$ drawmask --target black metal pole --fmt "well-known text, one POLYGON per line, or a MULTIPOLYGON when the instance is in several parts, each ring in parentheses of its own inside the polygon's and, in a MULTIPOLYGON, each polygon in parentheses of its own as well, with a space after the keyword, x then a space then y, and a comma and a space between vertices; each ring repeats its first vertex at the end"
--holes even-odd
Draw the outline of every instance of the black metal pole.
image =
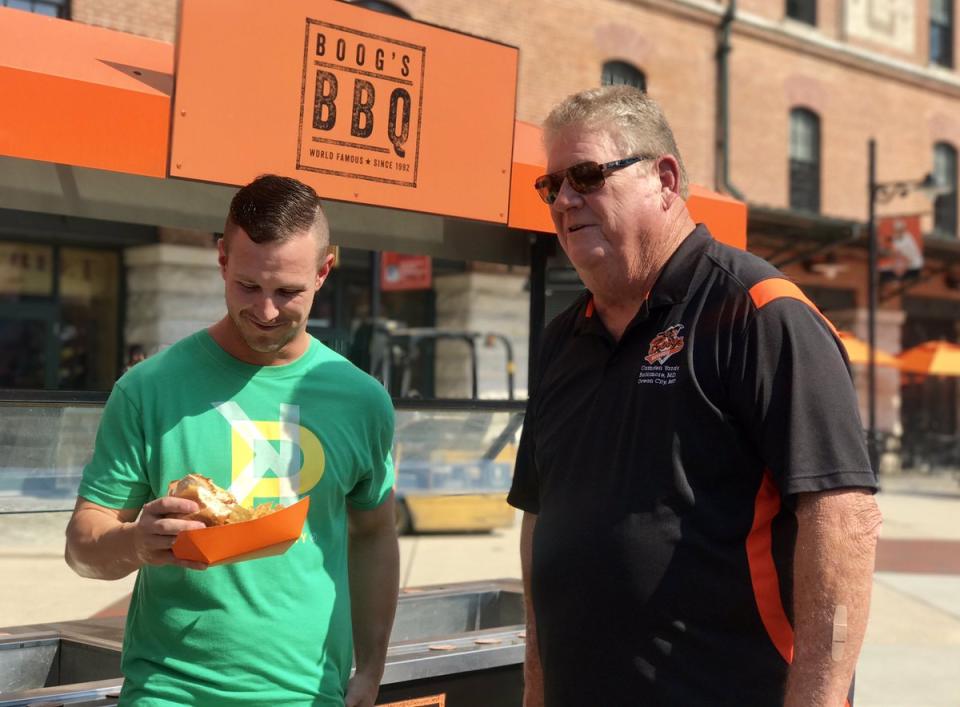
POLYGON ((370 317, 375 332, 380 317, 381 307, 381 253, 378 251, 371 251, 370 256, 370 317))
POLYGON ((878 304, 878 254, 875 213, 876 203, 876 141, 871 138, 868 143, 868 220, 867 225, 868 247, 868 336, 867 397, 868 419, 867 442, 871 467, 876 475, 879 471, 879 459, 876 420, 876 323, 878 304))
POLYGON ((546 267, 548 256, 548 235, 540 233, 531 235, 530 292, 528 364, 528 394, 532 388, 537 375, 537 362, 542 334, 545 324, 546 267))

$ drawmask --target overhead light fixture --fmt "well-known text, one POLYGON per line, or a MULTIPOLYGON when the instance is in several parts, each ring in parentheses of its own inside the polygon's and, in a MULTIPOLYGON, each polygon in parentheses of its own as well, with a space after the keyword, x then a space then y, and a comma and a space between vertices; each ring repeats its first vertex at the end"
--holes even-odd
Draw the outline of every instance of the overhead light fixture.
POLYGON ((848 265, 843 263, 833 262, 821 262, 811 264, 809 270, 825 277, 830 280, 834 280, 840 275, 848 270, 848 265))

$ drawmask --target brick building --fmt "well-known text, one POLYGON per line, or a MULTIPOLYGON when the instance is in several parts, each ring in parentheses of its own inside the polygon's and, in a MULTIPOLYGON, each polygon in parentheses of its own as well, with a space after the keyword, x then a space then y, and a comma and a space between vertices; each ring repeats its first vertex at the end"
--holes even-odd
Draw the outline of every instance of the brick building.
MULTIPOLYGON (((868 139, 876 139, 876 171, 879 182, 917 181, 932 172, 941 186, 933 201, 916 189, 877 206, 879 221, 900 217, 921 231, 925 258, 923 268, 889 269, 882 279, 877 316, 877 347, 893 354, 927 339, 957 340, 960 312, 960 246, 957 242, 957 151, 960 146, 960 76, 956 69, 957 30, 953 0, 730 0, 490 0, 480 3, 446 0, 371 1, 354 3, 520 47, 517 118, 538 124, 552 105, 570 93, 603 82, 627 82, 642 86, 662 103, 674 129, 692 181, 739 196, 750 205, 749 248, 785 269, 838 326, 867 338, 868 282, 866 222, 868 215, 868 139)), ((952 380, 930 378, 920 384, 904 381, 895 369, 877 370, 877 427, 893 450, 904 431, 916 454, 907 463, 938 462, 928 449, 932 439, 948 445, 958 430, 956 386, 952 380)), ((176 0, 37 0, 15 4, 169 42, 175 41, 176 0)), ((445 273, 441 264, 432 296, 386 304, 412 324, 470 327, 491 318, 465 298, 460 309, 436 311, 436 289, 478 286, 487 302, 497 288, 486 267, 464 264, 445 273)), ((132 271, 153 261, 143 253, 161 248, 158 262, 181 259, 186 267, 198 265, 186 246, 209 248, 209 235, 163 230, 127 262, 132 271)), ((505 302, 522 290, 523 272, 499 272, 505 302)), ((569 276, 559 259, 553 265, 555 309, 562 303, 569 276)), ((511 323, 511 336, 522 342, 523 319, 511 323)), ((362 272, 363 256, 347 254, 347 264, 362 272)), ((344 288, 362 289, 363 279, 344 277, 344 288)), ((858 384, 865 390, 865 370, 857 365, 858 384)))

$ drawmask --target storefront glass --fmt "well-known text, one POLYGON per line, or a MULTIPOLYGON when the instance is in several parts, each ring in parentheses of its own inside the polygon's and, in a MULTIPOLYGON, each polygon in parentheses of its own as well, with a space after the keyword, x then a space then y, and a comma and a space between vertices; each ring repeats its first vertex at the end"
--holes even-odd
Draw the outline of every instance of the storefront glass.
POLYGON ((310 333, 382 382, 394 398, 438 399, 522 399, 526 394, 529 293, 528 272, 484 263, 426 258, 422 263, 411 258, 381 258, 383 274, 379 296, 377 322, 371 320, 371 252, 342 247, 339 262, 315 298, 309 324, 310 333), (399 274, 388 269, 399 267, 399 274))
POLYGON ((0 387, 23 389, 109 390, 115 378, 118 365, 119 280, 120 265, 118 253, 111 251, 11 242, 0 243, 0 387))

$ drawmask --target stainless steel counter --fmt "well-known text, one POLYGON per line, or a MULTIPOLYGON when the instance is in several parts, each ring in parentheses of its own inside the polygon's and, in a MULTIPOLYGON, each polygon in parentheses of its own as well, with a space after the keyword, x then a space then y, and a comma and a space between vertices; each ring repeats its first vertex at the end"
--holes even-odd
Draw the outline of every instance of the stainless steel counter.
MULTIPOLYGON (((474 583, 463 583, 406 590, 401 594, 388 650, 381 694, 431 694, 466 674, 482 684, 486 676, 497 682, 497 689, 519 697, 519 682, 524 654, 522 586, 518 580, 497 580, 474 583)), ((0 707, 35 705, 114 705, 121 685, 119 658, 124 626, 122 618, 106 618, 23 626, 0 629, 0 707)), ((506 706, 503 698, 495 704, 506 706)))

